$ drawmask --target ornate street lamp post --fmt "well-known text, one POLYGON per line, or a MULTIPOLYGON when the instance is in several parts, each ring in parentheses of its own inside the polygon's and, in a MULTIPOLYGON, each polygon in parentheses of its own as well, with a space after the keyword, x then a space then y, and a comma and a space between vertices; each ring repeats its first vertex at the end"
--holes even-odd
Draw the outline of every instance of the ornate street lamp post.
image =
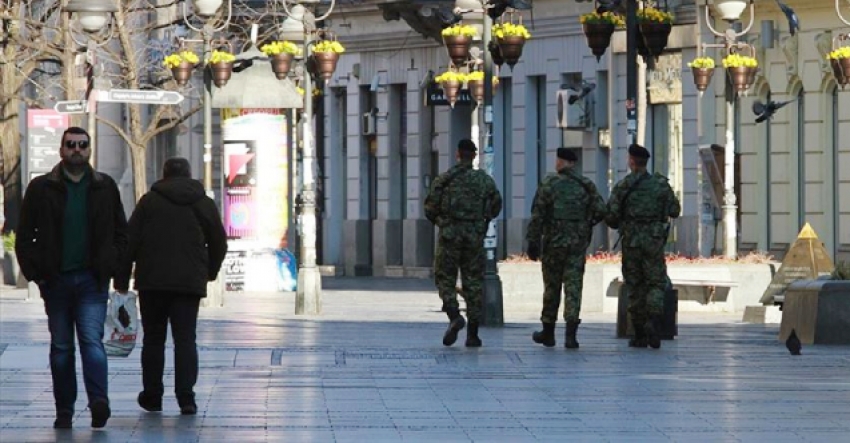
MULTIPOLYGON (((726 142, 725 149, 723 213, 724 229, 724 256, 732 259, 737 258, 737 212, 736 197, 734 192, 735 176, 734 164, 735 160, 734 118, 735 106, 738 91, 745 89, 752 83, 732 82, 737 79, 733 77, 735 71, 728 68, 725 87, 726 115, 726 142)), ((717 36, 725 39, 724 44, 701 44, 700 49, 715 47, 723 48, 730 55, 735 53, 738 49, 749 46, 736 42, 737 38, 742 36, 748 32, 754 23, 754 7, 753 0, 749 0, 750 16, 750 23, 743 31, 737 32, 734 28, 734 23, 739 20, 742 13, 747 7, 747 0, 715 0, 714 5, 717 15, 729 24, 728 29, 723 33, 717 31, 711 24, 708 0, 705 1, 705 13, 706 23, 711 32, 717 36)), ((747 68, 743 66, 737 68, 747 68)))
MULTIPOLYGON (((115 26, 110 26, 110 20, 118 9, 113 0, 72 0, 65 6, 64 11, 68 13, 79 22, 81 28, 87 36, 87 42, 77 41, 73 27, 69 30, 69 35, 74 42, 80 46, 86 48, 86 58, 91 70, 90 82, 96 78, 95 49, 106 44, 113 35, 115 26)), ((97 109, 95 88, 86 88, 89 92, 86 98, 88 105, 88 120, 87 125, 90 138, 91 162, 94 167, 97 163, 96 143, 97 135, 97 125, 96 121, 97 109)))
POLYGON ((304 91, 304 106, 301 121, 303 126, 302 135, 302 174, 303 186, 301 194, 302 200, 300 219, 301 224, 300 259, 297 284, 295 313, 299 315, 321 314, 321 277, 317 265, 316 249, 317 231, 315 179, 313 172, 314 163, 313 106, 313 79, 309 63, 314 63, 313 69, 318 71, 318 61, 314 60, 313 45, 318 42, 318 33, 315 22, 328 18, 336 3, 332 0, 327 11, 319 17, 315 17, 315 8, 320 0, 283 0, 282 4, 288 16, 280 28, 282 39, 303 43, 304 50, 302 83, 304 91))

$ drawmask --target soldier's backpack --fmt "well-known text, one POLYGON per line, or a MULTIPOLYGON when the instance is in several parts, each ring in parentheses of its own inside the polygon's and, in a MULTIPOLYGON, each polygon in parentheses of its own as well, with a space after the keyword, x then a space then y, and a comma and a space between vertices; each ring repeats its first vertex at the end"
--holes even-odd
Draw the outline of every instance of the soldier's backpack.
POLYGON ((590 196, 590 192, 588 188, 578 177, 569 176, 565 178, 560 178, 552 184, 555 198, 553 204, 553 219, 557 220, 572 221, 586 221, 590 196), (575 181, 582 186, 574 186, 575 181))

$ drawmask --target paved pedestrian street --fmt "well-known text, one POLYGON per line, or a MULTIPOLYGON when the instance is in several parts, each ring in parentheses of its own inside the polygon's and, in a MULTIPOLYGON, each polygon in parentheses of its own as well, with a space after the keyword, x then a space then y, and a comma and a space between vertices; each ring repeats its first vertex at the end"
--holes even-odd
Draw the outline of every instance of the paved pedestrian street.
POLYGON ((202 367, 197 388, 198 416, 181 416, 173 395, 173 355, 166 361, 166 392, 162 413, 146 413, 135 403, 140 387, 140 343, 128 359, 110 358, 110 395, 113 414, 106 428, 92 431, 80 372, 74 430, 52 430, 54 411, 48 360, 49 338, 41 300, 25 301, 25 293, 4 287, 0 302, 0 442, 408 442, 556 442, 850 442, 850 347, 804 346, 803 356, 791 356, 777 338, 779 326, 741 324, 739 314, 679 313, 679 338, 663 342, 661 350, 629 349, 625 340, 615 338, 614 315, 586 315, 579 331, 580 351, 563 349, 563 323, 558 324, 558 347, 548 348, 533 344, 529 335, 538 327, 538 306, 506 304, 506 326, 482 329, 483 349, 463 348, 463 336, 449 349, 440 343, 446 320, 430 280, 325 278, 322 316, 294 316, 294 294, 227 294, 225 308, 202 308, 198 334, 202 367))

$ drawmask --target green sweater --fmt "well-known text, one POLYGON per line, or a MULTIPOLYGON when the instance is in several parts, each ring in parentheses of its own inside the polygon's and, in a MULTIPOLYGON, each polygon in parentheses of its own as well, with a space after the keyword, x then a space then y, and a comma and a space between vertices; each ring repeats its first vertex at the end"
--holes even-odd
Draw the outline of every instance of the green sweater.
POLYGON ((88 232, 87 227, 88 223, 87 204, 90 181, 89 173, 86 173, 79 183, 72 182, 67 176, 63 177, 66 188, 67 199, 64 213, 61 273, 81 270, 88 268, 88 232))

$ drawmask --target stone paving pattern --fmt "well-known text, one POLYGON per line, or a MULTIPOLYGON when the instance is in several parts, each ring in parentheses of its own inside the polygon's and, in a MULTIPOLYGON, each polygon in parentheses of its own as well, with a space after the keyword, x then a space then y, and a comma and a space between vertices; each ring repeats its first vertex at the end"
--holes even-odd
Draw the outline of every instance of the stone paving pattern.
POLYGON ((110 359, 110 393, 113 416, 104 430, 92 430, 80 373, 80 391, 73 431, 51 429, 54 412, 48 361, 49 338, 41 301, 23 301, 25 293, 3 286, 0 298, 0 442, 410 442, 556 442, 850 442, 850 347, 808 346, 800 357, 792 357, 777 339, 778 325, 741 324, 739 315, 680 313, 679 338, 664 343, 659 351, 629 349, 625 340, 615 338, 615 315, 586 315, 579 333, 580 351, 563 349, 563 323, 558 326, 558 348, 545 348, 531 343, 530 333, 538 327, 536 309, 506 306, 506 326, 482 329, 483 348, 445 347, 440 342, 446 321, 432 283, 426 280, 325 278, 323 315, 316 317, 294 316, 294 294, 227 294, 225 308, 202 308, 198 335, 202 368, 197 388, 198 416, 181 416, 173 395, 173 355, 167 358, 166 394, 163 413, 146 413, 135 404, 140 385, 140 344, 128 359, 110 359))

